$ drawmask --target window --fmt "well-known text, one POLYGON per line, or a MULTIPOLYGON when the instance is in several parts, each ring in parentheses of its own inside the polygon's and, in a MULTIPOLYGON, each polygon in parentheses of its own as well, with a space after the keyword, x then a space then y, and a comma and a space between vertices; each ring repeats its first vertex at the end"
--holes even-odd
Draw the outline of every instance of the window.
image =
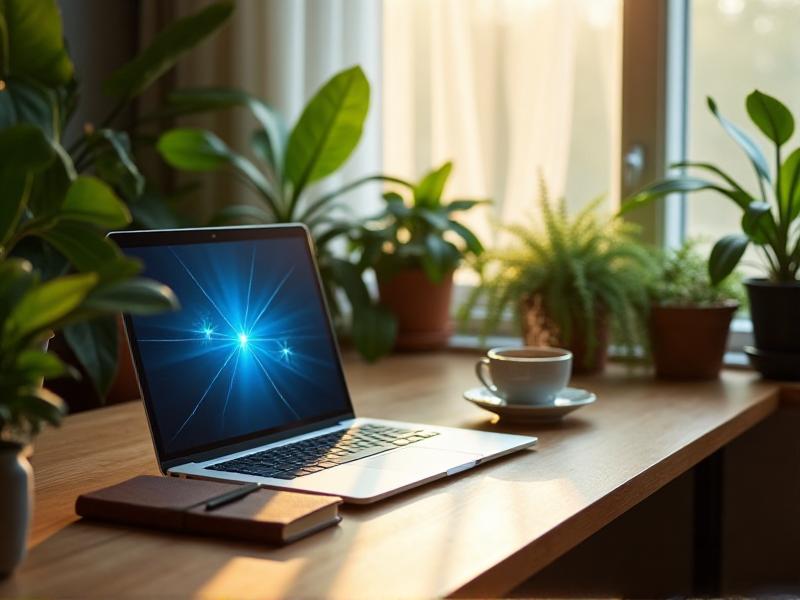
MULTIPOLYGON (((797 91, 800 86, 800 39, 796 35, 800 28, 800 0, 704 0, 691 3, 690 23, 691 27, 689 107, 689 133, 688 156, 695 160, 711 160, 755 192, 756 184, 749 162, 708 111, 705 97, 710 96, 716 100, 721 112, 748 132, 752 132, 755 141, 761 145, 763 137, 750 122, 745 109, 745 96, 756 88, 780 99, 796 112, 800 107, 797 101, 797 91)), ((701 193, 687 202, 686 233, 690 236, 701 236, 711 242, 726 234, 738 231, 742 211, 712 193, 701 193)), ((759 256, 752 249, 745 258, 743 273, 758 273, 759 256)), ((762 145, 766 157, 772 157, 771 146, 762 145)))
POLYGON ((491 240, 494 232, 489 214, 504 222, 519 218, 521 212, 530 210, 538 193, 538 172, 544 177, 552 196, 565 196, 573 209, 600 195, 607 194, 609 211, 616 208, 620 117, 620 68, 622 0, 384 0, 383 85, 383 171, 413 178, 451 158, 455 167, 448 191, 451 197, 490 197, 496 202, 482 214, 469 214, 470 223, 484 240, 491 240))

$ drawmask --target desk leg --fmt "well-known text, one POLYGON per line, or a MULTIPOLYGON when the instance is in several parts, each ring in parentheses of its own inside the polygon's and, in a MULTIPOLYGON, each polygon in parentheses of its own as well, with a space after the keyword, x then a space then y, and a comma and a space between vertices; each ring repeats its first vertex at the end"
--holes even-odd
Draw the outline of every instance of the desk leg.
POLYGON ((724 447, 697 464, 694 470, 694 492, 693 593, 698 596, 718 597, 721 592, 722 561, 723 483, 724 447))

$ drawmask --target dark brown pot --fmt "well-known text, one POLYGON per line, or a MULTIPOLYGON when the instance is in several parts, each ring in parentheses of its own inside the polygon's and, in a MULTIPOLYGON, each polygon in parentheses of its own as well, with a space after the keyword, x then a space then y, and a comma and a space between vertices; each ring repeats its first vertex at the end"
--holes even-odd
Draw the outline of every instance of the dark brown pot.
POLYGON ((411 269, 401 271, 386 279, 379 280, 380 301, 396 316, 398 323, 398 334, 394 349, 408 351, 415 351, 439 349, 445 347, 452 331, 450 320, 450 308, 453 281, 452 272, 445 276, 441 283, 432 283, 422 269, 411 269))
POLYGON ((115 404, 139 399, 140 395, 136 373, 126 335, 124 328, 122 317, 118 315, 117 319, 118 331, 118 367, 116 376, 109 390, 107 400, 108 404, 115 404))
POLYGON ((523 338, 524 344, 531 346, 547 346, 564 348, 570 350, 573 355, 573 374, 595 374, 604 371, 607 361, 610 332, 610 323, 606 309, 598 309, 595 321, 596 325, 595 329, 596 343, 590 354, 587 345, 587 335, 584 327, 580 327, 580 319, 574 318, 573 322, 577 324, 569 341, 564 340, 553 320, 546 313, 540 296, 534 295, 523 299, 520 307, 523 338))
POLYGON ((117 317, 118 333, 118 371, 106 398, 100 398, 88 375, 74 354, 61 335, 57 334, 50 342, 50 349, 65 362, 78 370, 81 374, 81 379, 61 378, 47 381, 46 386, 66 400, 70 413, 76 413, 106 405, 120 403, 138 399, 140 396, 134 368, 122 323, 122 317, 117 317))
POLYGON ((691 307, 653 306, 650 315, 650 332, 653 358, 657 377, 667 379, 684 379, 689 380, 716 379, 719 375, 726 347, 731 320, 738 307, 734 302, 727 305, 707 307, 691 307))

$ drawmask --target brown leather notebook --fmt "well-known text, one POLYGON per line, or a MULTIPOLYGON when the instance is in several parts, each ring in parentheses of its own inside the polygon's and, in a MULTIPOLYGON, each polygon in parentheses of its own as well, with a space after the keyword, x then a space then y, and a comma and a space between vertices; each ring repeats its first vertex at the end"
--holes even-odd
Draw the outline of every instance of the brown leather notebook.
POLYGON ((272 544, 285 544, 340 522, 337 506, 342 503, 342 498, 263 489, 259 488, 238 498, 230 498, 231 493, 248 491, 240 484, 170 477, 138 476, 118 484, 79 496, 75 508, 77 514, 84 517, 132 525, 264 542, 272 544))

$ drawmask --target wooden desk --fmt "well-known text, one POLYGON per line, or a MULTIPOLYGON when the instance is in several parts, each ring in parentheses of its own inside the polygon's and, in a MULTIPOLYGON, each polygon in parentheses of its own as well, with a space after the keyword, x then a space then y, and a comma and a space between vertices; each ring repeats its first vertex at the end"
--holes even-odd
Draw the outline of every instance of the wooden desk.
POLYGON ((0 585, 0 597, 153 597, 157 596, 260 597, 333 597, 356 598, 502 595, 777 409, 780 387, 760 381, 750 371, 727 372, 719 382, 666 384, 614 367, 607 376, 574 382, 598 392, 599 401, 568 418, 562 425, 510 429, 490 422, 488 415, 461 399, 462 390, 474 384, 473 354, 397 356, 372 366, 348 359, 346 368, 358 414, 489 430, 531 433, 540 436, 539 447, 371 506, 344 508, 342 525, 281 549, 76 521, 72 508, 77 494, 138 474, 157 472, 141 405, 135 402, 68 417, 62 429, 45 432, 35 445, 36 503, 30 556, 15 576, 0 585))

